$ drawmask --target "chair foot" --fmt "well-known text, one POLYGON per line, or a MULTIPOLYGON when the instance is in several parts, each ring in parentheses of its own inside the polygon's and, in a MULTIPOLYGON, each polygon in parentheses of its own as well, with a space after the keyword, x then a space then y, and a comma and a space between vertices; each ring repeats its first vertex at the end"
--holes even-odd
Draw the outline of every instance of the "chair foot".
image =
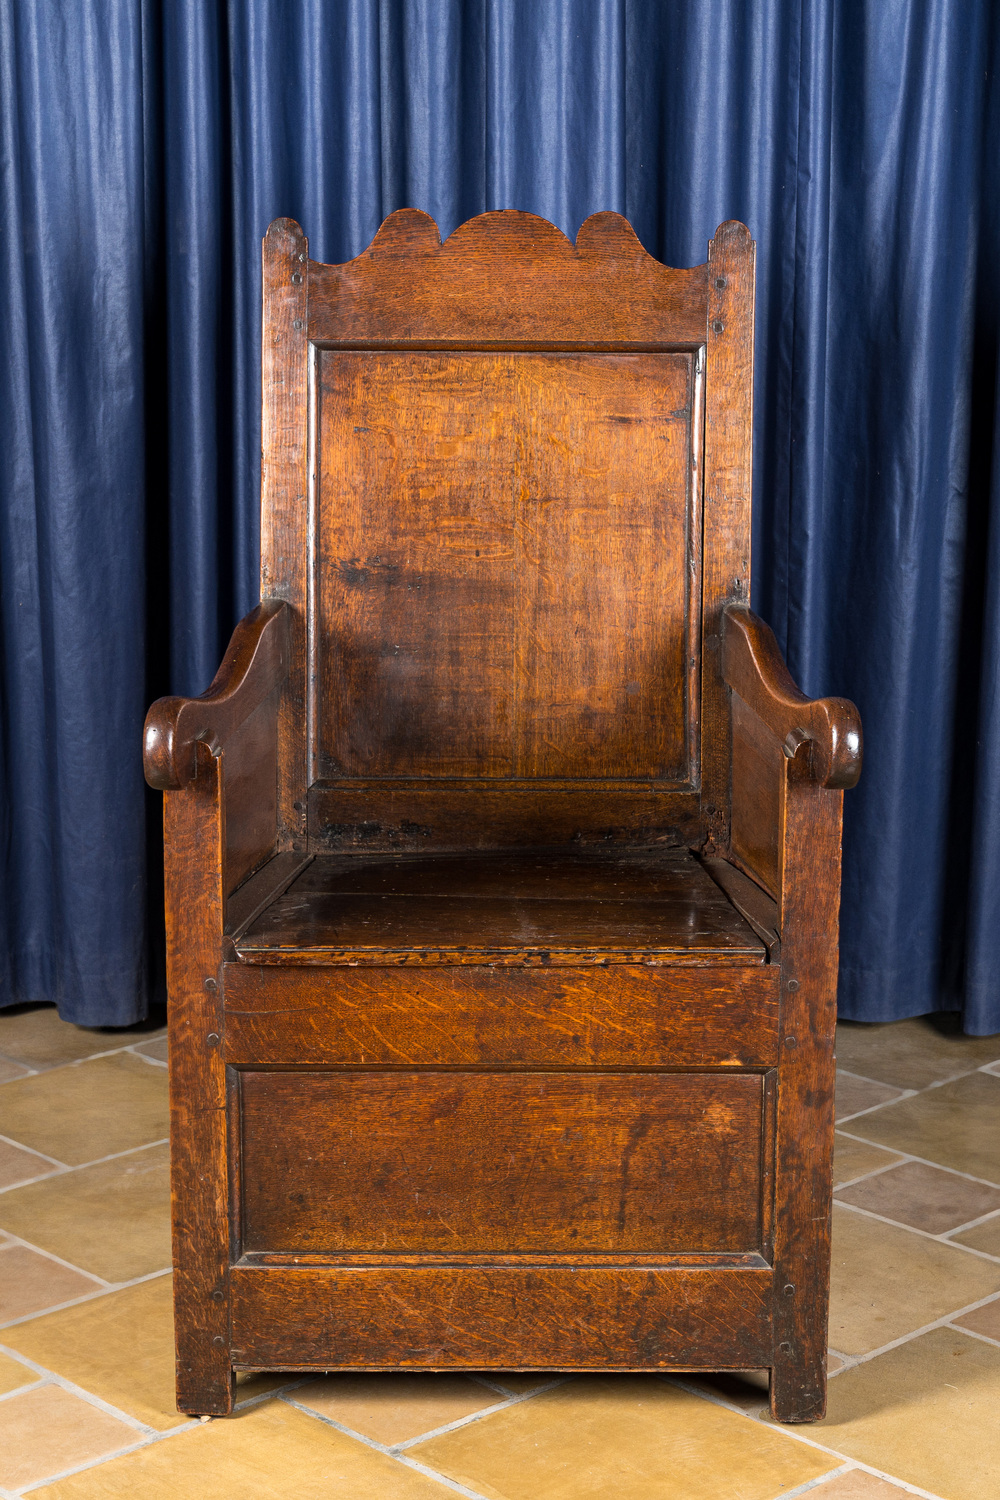
POLYGON ((190 1417, 204 1418, 228 1415, 232 1413, 235 1397, 235 1373, 228 1367, 217 1372, 203 1369, 179 1371, 176 1394, 177 1410, 190 1417))
POLYGON ((806 1423, 820 1420, 826 1415, 827 1389, 825 1359, 813 1365, 789 1360, 774 1364, 770 1373, 770 1410, 775 1420, 785 1423, 806 1423))

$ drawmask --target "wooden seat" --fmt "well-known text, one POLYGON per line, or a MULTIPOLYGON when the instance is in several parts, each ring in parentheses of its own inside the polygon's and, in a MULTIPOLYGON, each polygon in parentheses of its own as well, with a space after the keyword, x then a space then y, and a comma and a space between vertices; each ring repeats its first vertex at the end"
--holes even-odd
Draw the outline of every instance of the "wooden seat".
POLYGON ((282 892, 234 940, 241 962, 296 965, 481 963, 552 964, 665 962, 761 963, 767 955, 763 942, 688 851, 619 851, 591 854, 548 849, 469 854, 314 856, 282 892))
POLYGON ((805 697, 792 683, 768 628, 749 610, 753 244, 742 224, 721 225, 703 265, 678 271, 654 262, 619 215, 595 214, 575 242, 531 214, 488 213, 442 243, 428 216, 407 209, 389 217, 364 255, 340 267, 313 263, 298 225, 276 220, 264 242, 261 603, 239 626, 215 682, 200 699, 161 699, 146 720, 145 774, 165 795, 177 1404, 195 1414, 230 1412, 239 1370, 660 1370, 769 1367, 775 1416, 809 1421, 824 1411, 841 804, 860 767, 860 728, 852 704, 805 697))

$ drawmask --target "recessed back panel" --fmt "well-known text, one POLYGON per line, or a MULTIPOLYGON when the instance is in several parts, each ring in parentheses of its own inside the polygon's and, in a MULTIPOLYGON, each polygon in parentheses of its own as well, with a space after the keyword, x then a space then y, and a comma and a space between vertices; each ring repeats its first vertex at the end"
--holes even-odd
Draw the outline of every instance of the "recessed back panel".
POLYGON ((689 784, 694 723, 689 665, 698 599, 694 354, 325 350, 319 355, 318 598, 316 773, 321 780, 359 777, 636 779, 689 784))

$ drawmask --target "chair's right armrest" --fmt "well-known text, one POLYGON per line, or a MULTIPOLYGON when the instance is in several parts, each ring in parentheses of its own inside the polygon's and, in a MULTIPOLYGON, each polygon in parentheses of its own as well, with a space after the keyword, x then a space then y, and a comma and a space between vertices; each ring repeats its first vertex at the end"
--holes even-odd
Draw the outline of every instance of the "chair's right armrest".
POLYGON ((157 700, 148 711, 144 733, 144 772, 149 785, 163 791, 180 790, 194 782, 197 767, 196 744, 205 742, 215 754, 224 749, 226 741, 282 682, 289 667, 289 607, 284 601, 272 599, 260 604, 238 624, 218 673, 207 691, 197 698, 167 697, 157 700))
POLYGON ((802 749, 808 753, 811 780, 826 788, 846 789, 854 786, 860 775, 862 760, 862 733, 859 712, 852 702, 838 697, 810 699, 794 683, 771 629, 745 605, 729 605, 724 613, 723 674, 726 682, 782 745, 789 759, 802 749))

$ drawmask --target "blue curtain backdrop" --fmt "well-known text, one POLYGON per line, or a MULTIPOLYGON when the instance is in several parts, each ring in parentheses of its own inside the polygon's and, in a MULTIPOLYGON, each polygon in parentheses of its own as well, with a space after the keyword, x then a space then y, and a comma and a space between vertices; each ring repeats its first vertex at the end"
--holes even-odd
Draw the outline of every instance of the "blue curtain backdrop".
POLYGON ((1000 23, 986 0, 290 0, 0 0, 0 155, 3 177, 0 326, 3 889, 0 899, 0 1004, 53 999, 78 1024, 125 1024, 141 1016, 157 980, 156 800, 143 794, 138 741, 145 704, 160 691, 201 691, 212 676, 232 623, 257 600, 259 240, 274 215, 300 219, 317 257, 335 262, 360 253, 390 210, 412 204, 436 216, 443 233, 485 208, 519 207, 549 217, 571 236, 593 210, 624 211, 651 253, 676 265, 699 263, 720 220, 744 218, 759 243, 754 596, 807 691, 850 694, 864 714, 868 759, 859 789, 846 798, 841 1013, 870 1021, 959 1008, 970 1033, 1000 1030, 1000 444, 995 443, 1000 282, 1000 23))

